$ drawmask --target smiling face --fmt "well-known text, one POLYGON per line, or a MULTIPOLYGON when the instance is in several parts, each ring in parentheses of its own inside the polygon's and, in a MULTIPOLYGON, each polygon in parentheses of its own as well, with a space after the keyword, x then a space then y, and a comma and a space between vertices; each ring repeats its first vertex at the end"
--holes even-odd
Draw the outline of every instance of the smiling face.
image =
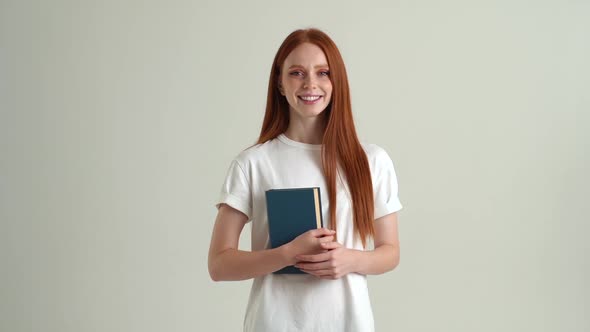
POLYGON ((329 73, 328 62, 324 53, 319 46, 309 43, 302 43, 293 50, 286 58, 281 69, 280 82, 280 90, 282 95, 285 96, 288 102, 291 116, 298 116, 302 118, 314 117, 322 113, 326 108, 331 100, 332 90, 332 84, 329 77, 329 73))

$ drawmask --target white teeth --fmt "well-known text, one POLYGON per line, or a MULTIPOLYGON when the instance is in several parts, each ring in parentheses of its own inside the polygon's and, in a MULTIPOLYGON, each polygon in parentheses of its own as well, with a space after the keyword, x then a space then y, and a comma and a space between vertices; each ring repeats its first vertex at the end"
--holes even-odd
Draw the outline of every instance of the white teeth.
POLYGON ((300 96, 300 98, 306 101, 313 101, 317 100, 322 96, 300 96))

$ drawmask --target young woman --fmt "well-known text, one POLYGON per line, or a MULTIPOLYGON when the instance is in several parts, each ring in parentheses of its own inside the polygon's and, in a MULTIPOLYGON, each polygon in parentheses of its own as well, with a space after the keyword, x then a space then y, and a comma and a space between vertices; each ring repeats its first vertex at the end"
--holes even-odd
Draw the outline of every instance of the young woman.
POLYGON ((375 144, 360 144, 354 127, 347 76, 342 58, 334 42, 322 31, 315 29, 296 30, 284 40, 275 57, 270 76, 265 117, 257 144, 240 153, 231 164, 217 204, 218 213, 213 232, 209 254, 209 272, 214 281, 254 279, 244 321, 244 331, 339 331, 374 331, 374 322, 365 275, 383 273, 394 269, 400 260, 396 212, 402 208, 397 193, 398 187, 393 164, 387 153, 375 144), (308 231, 282 247, 270 249, 265 198, 265 190, 297 187, 320 187, 325 228, 308 231), (240 234, 248 221, 252 227, 251 239, 252 251, 237 250, 240 234), (291 265, 301 268, 306 274, 273 274, 273 272, 291 265), (374 249, 366 249, 370 239, 374 249))

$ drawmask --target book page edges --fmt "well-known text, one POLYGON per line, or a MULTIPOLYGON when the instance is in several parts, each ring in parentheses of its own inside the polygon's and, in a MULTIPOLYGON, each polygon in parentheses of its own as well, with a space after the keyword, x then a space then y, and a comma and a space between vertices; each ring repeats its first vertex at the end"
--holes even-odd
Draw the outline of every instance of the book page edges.
POLYGON ((322 227, 321 222, 321 214, 320 207, 319 194, 318 192, 319 188, 314 188, 314 198, 315 202, 316 220, 317 228, 321 228, 322 227))

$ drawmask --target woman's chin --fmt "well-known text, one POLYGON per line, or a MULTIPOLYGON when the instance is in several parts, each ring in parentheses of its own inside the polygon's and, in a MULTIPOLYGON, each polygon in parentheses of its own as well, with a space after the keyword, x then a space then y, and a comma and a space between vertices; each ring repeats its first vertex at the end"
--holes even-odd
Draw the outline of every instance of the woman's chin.
POLYGON ((295 112, 295 116, 302 118, 314 118, 323 115, 324 111, 326 108, 325 106, 323 109, 319 108, 314 109, 294 110, 296 111, 291 110, 291 112, 295 112))

